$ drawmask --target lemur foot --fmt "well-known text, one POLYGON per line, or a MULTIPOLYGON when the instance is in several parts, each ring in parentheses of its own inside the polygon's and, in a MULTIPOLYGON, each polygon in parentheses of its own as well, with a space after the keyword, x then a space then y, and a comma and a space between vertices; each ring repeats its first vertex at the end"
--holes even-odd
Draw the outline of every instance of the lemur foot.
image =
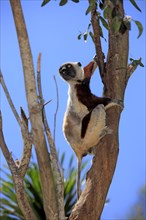
POLYGON ((105 106, 105 110, 106 110, 114 106, 118 106, 123 110, 124 109, 124 105, 122 100, 115 99, 111 99, 111 102, 107 105, 105 106))
POLYGON ((107 127, 105 127, 105 130, 104 128, 100 136, 100 140, 102 138, 106 135, 111 135, 113 132, 113 130, 107 127))

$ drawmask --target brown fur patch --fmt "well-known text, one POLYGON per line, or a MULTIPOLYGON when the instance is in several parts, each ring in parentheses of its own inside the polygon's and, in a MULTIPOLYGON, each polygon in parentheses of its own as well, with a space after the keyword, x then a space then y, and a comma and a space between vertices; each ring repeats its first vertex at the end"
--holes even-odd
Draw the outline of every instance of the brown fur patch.
POLYGON ((92 71, 93 69, 94 63, 92 60, 88 65, 84 67, 84 74, 85 78, 86 78, 90 79, 93 73, 92 71))
POLYGON ((89 87, 89 83, 88 82, 86 83, 77 84, 75 85, 77 97, 80 102, 87 107, 89 111, 92 111, 97 105, 102 104, 105 106, 111 102, 111 99, 110 98, 102 97, 98 97, 91 93, 91 91, 89 87))
POLYGON ((92 112, 92 111, 97 105, 102 104, 105 106, 110 103, 111 99, 109 98, 102 97, 98 97, 92 94, 90 89, 89 86, 89 81, 87 80, 80 84, 78 84, 75 86, 78 100, 84 105, 88 108, 89 112, 89 114, 88 114, 83 118, 82 123, 81 134, 81 138, 84 138, 86 133, 92 112))

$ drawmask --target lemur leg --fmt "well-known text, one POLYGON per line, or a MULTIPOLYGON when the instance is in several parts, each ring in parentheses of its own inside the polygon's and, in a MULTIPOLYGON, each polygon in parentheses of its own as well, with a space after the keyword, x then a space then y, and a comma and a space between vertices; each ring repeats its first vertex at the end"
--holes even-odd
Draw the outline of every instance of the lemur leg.
POLYGON ((77 182, 77 199, 79 199, 81 192, 81 188, 80 177, 81 171, 82 159, 81 158, 77 158, 78 168, 77 179, 76 184, 77 182))
POLYGON ((105 109, 103 105, 98 105, 96 108, 95 107, 91 113, 90 119, 89 119, 85 134, 83 140, 84 144, 83 145, 86 149, 90 148, 96 145, 102 137, 103 138, 105 135, 110 134, 111 134, 111 129, 107 128, 106 125, 106 114, 105 109))

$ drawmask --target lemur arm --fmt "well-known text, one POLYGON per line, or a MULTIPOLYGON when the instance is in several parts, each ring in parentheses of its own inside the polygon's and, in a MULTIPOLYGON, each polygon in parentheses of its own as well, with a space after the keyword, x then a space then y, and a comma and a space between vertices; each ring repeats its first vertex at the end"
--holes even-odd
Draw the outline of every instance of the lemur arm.
POLYGON ((88 84, 87 84, 83 82, 84 83, 78 84, 74 87, 76 87, 76 92, 78 100, 87 107, 89 111, 93 110, 97 105, 102 104, 105 106, 109 104, 112 100, 110 98, 106 97, 98 97, 92 94, 88 84))

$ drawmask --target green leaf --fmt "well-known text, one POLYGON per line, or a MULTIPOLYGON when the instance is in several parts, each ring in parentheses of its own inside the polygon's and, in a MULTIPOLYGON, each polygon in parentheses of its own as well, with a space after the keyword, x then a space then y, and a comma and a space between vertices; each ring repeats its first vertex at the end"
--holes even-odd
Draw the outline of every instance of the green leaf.
POLYGON ((85 14, 87 15, 92 9, 95 5, 96 4, 96 0, 92 0, 87 9, 85 14))
POLYGON ((87 15, 91 10, 92 9, 90 5, 89 6, 87 9, 85 14, 87 15))
POLYGON ((60 162, 62 167, 63 167, 63 165, 65 157, 65 152, 63 152, 61 156, 60 162))
POLYGON ((85 32, 83 35, 84 40, 86 43, 87 40, 88 32, 85 32))
POLYGON ((72 155, 69 162, 69 167, 71 168, 73 163, 74 157, 74 155, 72 155))
POLYGON ((90 22, 87 29, 89 30, 91 26, 91 24, 90 22))
POLYGON ((100 0, 99 5, 99 6, 102 11, 104 8, 104 1, 100 0))
POLYGON ((108 30, 108 24, 105 19, 101 16, 99 16, 100 21, 101 21, 103 26, 108 30))
POLYGON ((139 31, 139 34, 137 38, 139 38, 141 35, 143 31, 143 27, 141 23, 139 21, 133 20, 137 26, 139 31))
POLYGON ((130 58, 131 64, 133 67, 140 65, 142 67, 144 67, 144 65, 141 61, 141 58, 137 59, 139 60, 135 60, 132 58, 130 58))
POLYGON ((75 3, 77 3, 81 0, 71 0, 75 3))
POLYGON ((135 0, 130 0, 130 1, 135 8, 141 12, 141 10, 136 3, 135 0))
POLYGON ((92 31, 90 31, 89 34, 93 42, 94 42, 94 35, 92 31))
POLYGON ((69 0, 61 0, 59 4, 61 6, 65 5, 68 1, 69 0))
POLYGON ((140 65, 142 67, 144 67, 144 64, 140 62, 139 66, 140 65))
POLYGON ((105 203, 107 204, 110 203, 110 199, 108 199, 110 198, 106 199, 105 203))
POLYGON ((144 67, 143 63, 141 61, 142 59, 141 58, 138 60, 136 60, 138 65, 141 65, 139 66, 144 67))
POLYGON ((41 3, 41 7, 45 6, 47 3, 51 1, 52 0, 44 0, 42 4, 41 3))
POLYGON ((83 33, 79 34, 77 38, 79 39, 77 40, 80 40, 82 35, 82 34, 83 33))
POLYGON ((105 19, 107 19, 111 18, 112 11, 110 6, 107 6, 104 10, 103 14, 105 19))
POLYGON ((111 29, 114 33, 118 33, 120 29, 122 21, 123 20, 119 19, 117 16, 113 18, 112 22, 110 27, 111 29))
POLYGON ((103 34, 102 27, 100 25, 100 37, 102 37, 106 42, 106 39, 103 34))

